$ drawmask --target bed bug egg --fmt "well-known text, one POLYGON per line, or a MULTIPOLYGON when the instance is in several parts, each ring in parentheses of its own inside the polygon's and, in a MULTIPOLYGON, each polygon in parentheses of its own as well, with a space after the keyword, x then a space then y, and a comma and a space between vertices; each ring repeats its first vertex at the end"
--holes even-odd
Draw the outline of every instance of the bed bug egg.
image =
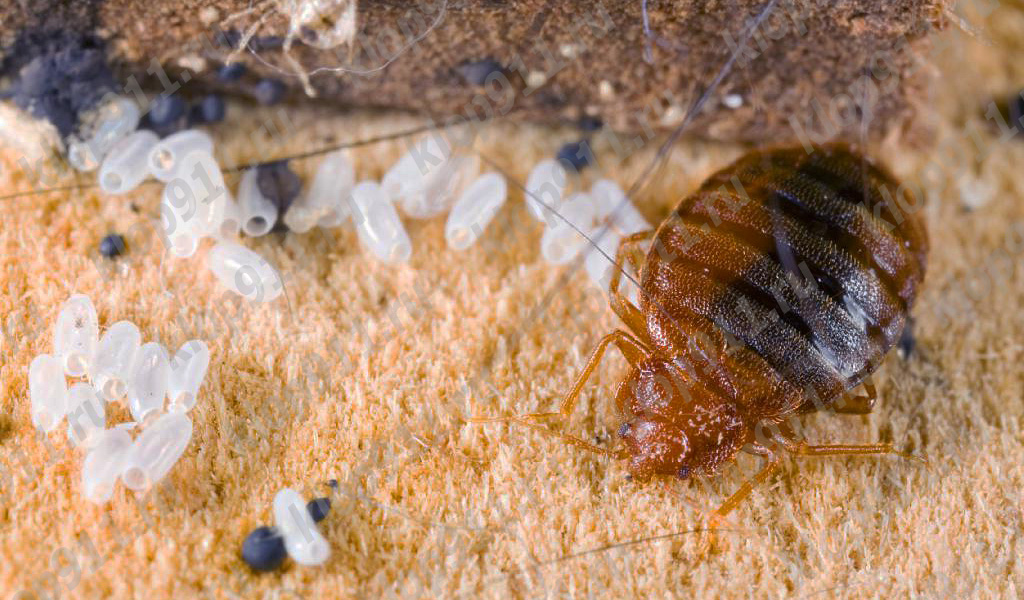
POLYGON ((591 186, 590 192, 595 201, 596 217, 600 220, 608 219, 613 229, 619 234, 624 236, 641 231, 650 230, 651 226, 636 208, 634 204, 627 200, 625 193, 617 183, 608 179, 600 179, 591 186))
POLYGON ((238 206, 241 219, 241 229, 248 236, 255 237, 264 235, 272 229, 278 218, 278 210, 275 203, 263 195, 259 188, 257 180, 258 172, 256 168, 251 168, 244 172, 240 181, 238 191, 238 206))
POLYGON ((132 440, 128 431, 122 428, 113 428, 97 433, 95 442, 88 452, 83 462, 82 471, 82 486, 85 497, 92 502, 99 503, 108 501, 112 495, 117 481, 127 464, 128 452, 132 445, 132 440))
POLYGON ((54 354, 62 359, 66 375, 76 377, 86 375, 93 359, 98 339, 98 318, 91 300, 83 294, 74 294, 64 303, 58 315, 54 338, 54 354))
POLYGON ((199 228, 198 207, 195 196, 190 187, 182 180, 176 179, 164 187, 160 206, 161 220, 160 231, 170 253, 175 256, 181 258, 192 256, 198 248, 202 234, 199 228))
POLYGON ((170 410, 188 411, 195 405, 199 388, 204 380, 209 364, 210 354, 207 345, 200 340, 190 340, 182 345, 172 358, 167 394, 170 402, 169 406, 170 410))
POLYGON ((72 137, 68 147, 68 162, 75 169, 81 171, 90 171, 97 168, 110 150, 118 141, 136 129, 141 115, 138 105, 131 99, 121 96, 115 96, 100 105, 92 114, 87 117, 88 121, 84 128, 88 133, 81 137, 72 137))
POLYGON ((119 321, 110 326, 100 339, 97 347, 96 356, 90 372, 90 378, 104 400, 110 402, 122 400, 128 391, 128 383, 132 378, 134 362, 141 344, 141 335, 137 326, 128 321, 119 321))
POLYGON ((551 209, 557 210, 561 204, 564 193, 568 183, 568 175, 564 167, 557 160, 547 159, 536 164, 528 175, 525 187, 525 202, 530 213, 536 220, 552 223, 558 218, 551 213, 551 209))
POLYGON ((381 185, 371 181, 364 181, 355 186, 351 194, 351 209, 360 241, 376 256, 383 261, 396 263, 407 261, 411 254, 411 242, 398 214, 381 185))
POLYGON ((283 282, 277 270, 265 259, 258 254, 236 243, 223 241, 212 248, 207 257, 207 265, 223 286, 252 301, 259 302, 269 302, 278 297, 283 290, 283 282))
POLYGON ((277 529, 281 532, 287 552, 297 563, 307 566, 319 565, 326 561, 330 554, 329 545, 320 533, 301 496, 295 491, 289 488, 284 488, 276 494, 273 504, 273 512, 277 529))
POLYGON ((68 404, 68 389, 66 383, 63 362, 57 355, 42 354, 35 357, 30 364, 29 371, 29 383, 30 411, 33 424, 38 428, 47 433, 55 429, 67 412, 68 404))
POLYGON ((181 164, 181 175, 188 183, 197 206, 198 231, 200 235, 214 237, 231 234, 237 226, 229 219, 235 212, 232 206, 234 201, 223 178, 223 174, 216 160, 211 154, 204 152, 192 152, 185 156, 181 164))
POLYGON ((159 141, 150 151, 148 157, 149 170, 154 177, 164 183, 169 182, 177 176, 177 172, 183 158, 190 153, 195 151, 204 152, 212 155, 214 147, 212 138, 206 133, 198 129, 188 129, 173 134, 159 141))
POLYGON ((100 188, 105 192, 113 194, 120 194, 133 190, 149 176, 148 163, 147 157, 150 151, 159 141, 158 137, 152 131, 138 130, 118 141, 104 159, 99 171, 99 180, 100 188))
POLYGON ((541 251, 543 258, 552 264, 559 265, 566 264, 576 257, 587 243, 587 238, 593 230, 594 212, 594 204, 588 193, 576 193, 569 197, 562 205, 559 211, 562 218, 554 217, 558 220, 546 227, 541 239, 541 251))
POLYGON ((326 155, 318 167, 308 192, 293 203, 284 216, 284 221, 290 230, 300 233, 305 233, 317 225, 323 227, 335 227, 341 225, 350 214, 347 199, 355 182, 355 173, 352 164, 340 150, 326 155))
POLYGON ((501 173, 489 172, 480 176, 465 189, 451 210, 446 223, 445 236, 449 247, 456 250, 463 250, 472 246, 505 202, 507 195, 507 183, 501 173))
POLYGON ((128 406, 133 419, 143 425, 147 420, 161 411, 164 406, 164 399, 167 393, 170 367, 167 351, 162 345, 156 342, 149 342, 140 347, 135 360, 128 391, 128 406))
POLYGON ((75 446, 91 446, 97 435, 104 430, 106 420, 105 407, 103 402, 92 385, 84 382, 79 382, 72 385, 69 390, 67 418, 68 422, 68 439, 75 446))
POLYGON ((169 412, 162 415, 146 427, 132 445, 122 478, 128 488, 137 491, 147 490, 160 481, 174 466, 185 450, 192 436, 193 426, 191 421, 185 414, 178 412, 169 412))
POLYGON ((406 214, 414 218, 429 218, 443 213, 449 206, 450 197, 445 194, 450 185, 449 181, 458 171, 458 164, 453 164, 452 148, 438 133, 425 137, 414 144, 407 153, 400 158, 383 177, 381 186, 388 197, 393 201, 399 204, 406 214))

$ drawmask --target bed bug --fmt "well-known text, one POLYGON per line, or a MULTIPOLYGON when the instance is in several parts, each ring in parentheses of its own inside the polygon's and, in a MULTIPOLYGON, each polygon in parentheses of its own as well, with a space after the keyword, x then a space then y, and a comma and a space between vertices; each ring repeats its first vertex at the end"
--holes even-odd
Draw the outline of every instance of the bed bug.
POLYGON ((752 152, 708 178, 696 192, 685 198, 658 228, 623 238, 615 259, 619 267, 610 281, 610 306, 626 327, 603 336, 557 411, 475 421, 513 421, 559 435, 573 445, 627 460, 630 477, 641 482, 662 474, 681 478, 715 475, 742 450, 765 457, 765 466, 714 512, 711 523, 719 521, 777 469, 784 452, 799 455, 866 454, 903 454, 888 443, 861 445, 810 445, 797 437, 791 418, 818 410, 863 414, 871 411, 877 395, 869 377, 899 339, 925 273, 927 235, 910 203, 892 175, 845 146, 832 144, 807 151, 803 147, 752 152), (539 427, 534 419, 569 416, 584 385, 612 344, 622 352, 631 367, 614 395, 623 422, 617 433, 625 448, 604 450, 573 436, 539 427), (618 291, 621 271, 628 261, 639 275, 639 305, 632 304, 618 291), (639 262, 635 246, 654 238, 645 260, 639 262), (862 383, 867 394, 851 396, 862 383))

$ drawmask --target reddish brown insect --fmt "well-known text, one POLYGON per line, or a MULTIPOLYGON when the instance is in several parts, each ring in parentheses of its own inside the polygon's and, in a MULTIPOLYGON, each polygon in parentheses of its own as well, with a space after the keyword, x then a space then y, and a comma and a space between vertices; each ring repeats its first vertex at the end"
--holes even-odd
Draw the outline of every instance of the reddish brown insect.
POLYGON ((780 449, 802 455, 899 453, 889 444, 814 446, 798 440, 788 419, 827 407, 844 413, 868 413, 875 402, 875 390, 867 378, 899 339, 925 271, 927 236, 916 215, 905 210, 907 196, 897 197, 897 183, 891 175, 842 146, 826 146, 809 153, 802 148, 750 153, 708 179, 697 192, 683 200, 656 232, 643 232, 624 239, 616 256, 620 267, 628 260, 640 275, 639 307, 631 304, 619 291, 619 271, 610 284, 611 306, 627 327, 604 336, 556 413, 537 413, 507 419, 536 427, 529 419, 569 415, 584 384, 611 343, 617 346, 632 366, 616 393, 616 407, 625 420, 618 432, 626 448, 617 452, 600 449, 572 436, 558 433, 574 445, 628 459, 630 475, 643 482, 655 475, 714 475, 742 449, 768 458, 765 467, 716 510, 715 520, 724 516, 780 465, 780 449), (642 265, 631 249, 653 235, 654 242, 642 265), (845 393, 864 383, 867 395, 850 399, 845 393))

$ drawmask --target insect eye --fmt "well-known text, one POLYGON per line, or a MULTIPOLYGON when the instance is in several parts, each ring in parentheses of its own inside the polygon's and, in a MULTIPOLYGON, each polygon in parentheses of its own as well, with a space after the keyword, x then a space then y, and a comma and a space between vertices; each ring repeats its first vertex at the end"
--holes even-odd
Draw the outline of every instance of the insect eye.
POLYGON ((683 465, 685 466, 680 467, 678 471, 678 476, 680 479, 684 479, 688 478, 691 472, 690 467, 683 465))

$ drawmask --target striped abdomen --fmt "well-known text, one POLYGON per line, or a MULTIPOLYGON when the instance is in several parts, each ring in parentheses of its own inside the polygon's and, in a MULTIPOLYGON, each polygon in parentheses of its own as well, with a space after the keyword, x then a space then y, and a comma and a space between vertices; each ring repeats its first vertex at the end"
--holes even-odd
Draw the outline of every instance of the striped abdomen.
POLYGON ((927 241, 913 202, 897 196, 898 184, 891 176, 842 147, 824 147, 808 155, 802 148, 752 153, 708 179, 696 193, 682 201, 671 218, 661 225, 643 270, 641 302, 652 344, 662 355, 690 357, 693 366, 709 384, 762 418, 814 406, 810 393, 826 404, 870 375, 899 337, 924 274, 927 241))

